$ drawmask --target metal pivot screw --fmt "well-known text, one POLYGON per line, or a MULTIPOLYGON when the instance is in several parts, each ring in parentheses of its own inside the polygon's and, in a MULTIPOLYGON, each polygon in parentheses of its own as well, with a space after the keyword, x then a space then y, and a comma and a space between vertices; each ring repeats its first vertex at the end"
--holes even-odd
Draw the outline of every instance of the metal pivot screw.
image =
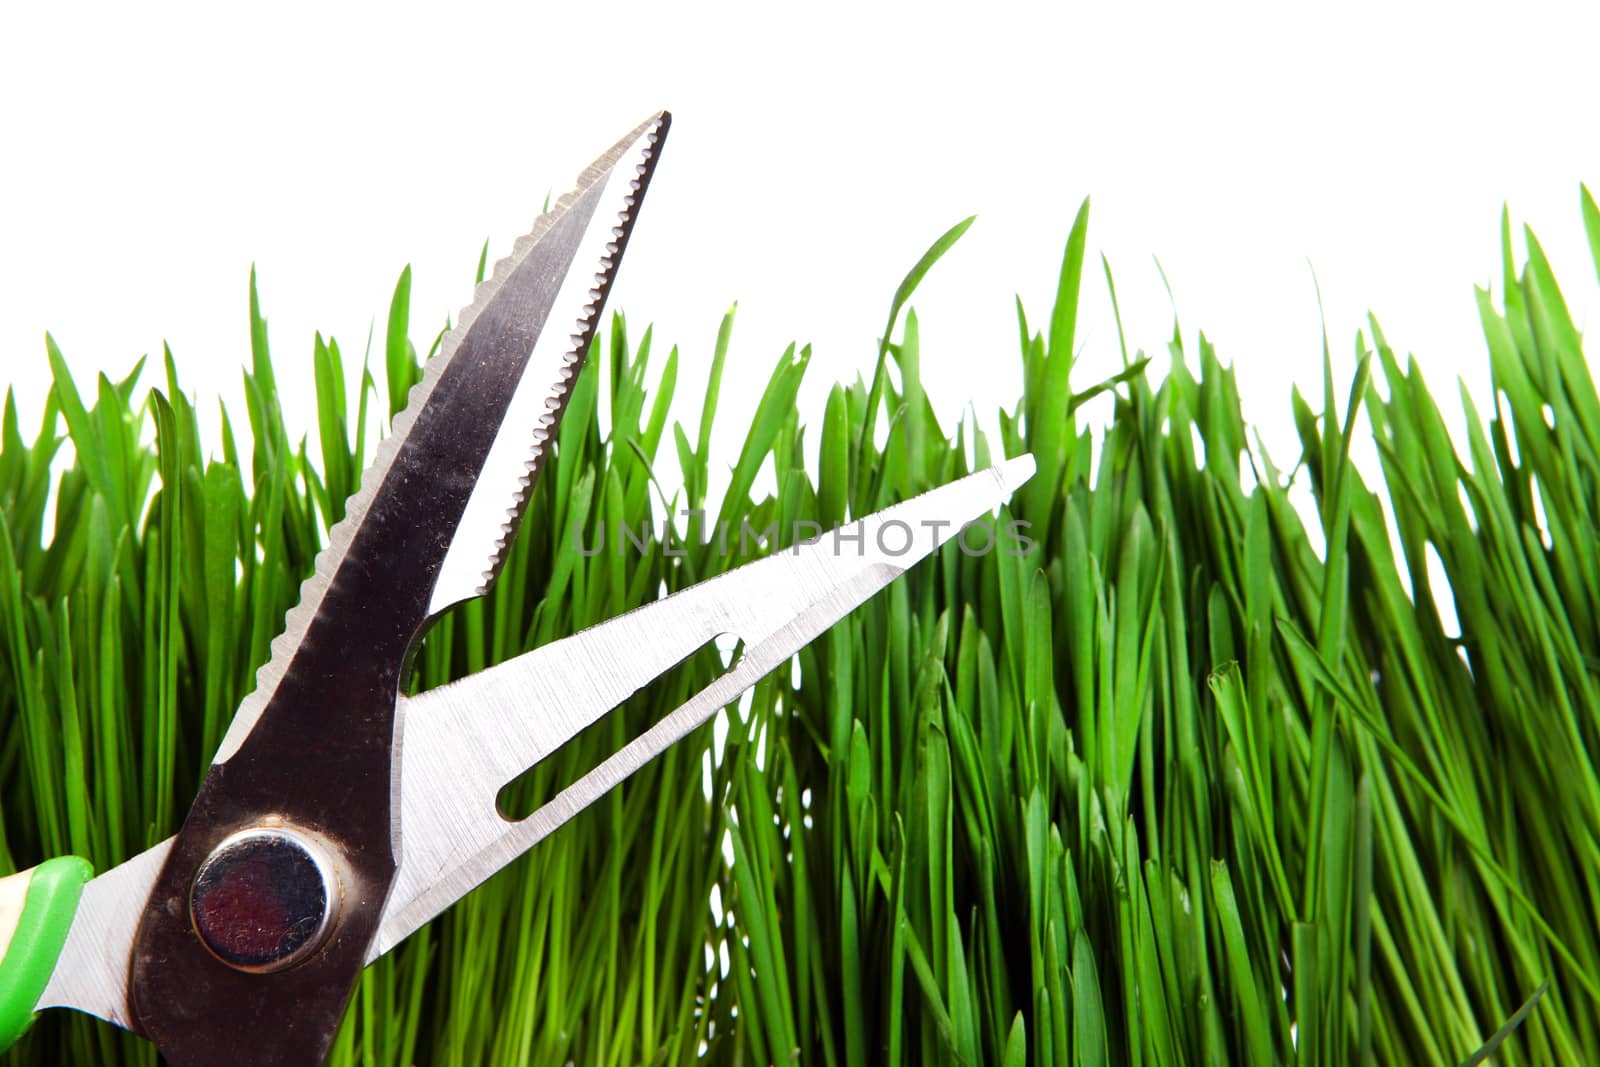
POLYGON ((195 930, 212 955, 241 972, 268 973, 288 968, 316 951, 333 925, 339 902, 338 883, 323 848, 307 836, 286 827, 254 827, 226 837, 201 864, 190 890, 190 916, 195 930))

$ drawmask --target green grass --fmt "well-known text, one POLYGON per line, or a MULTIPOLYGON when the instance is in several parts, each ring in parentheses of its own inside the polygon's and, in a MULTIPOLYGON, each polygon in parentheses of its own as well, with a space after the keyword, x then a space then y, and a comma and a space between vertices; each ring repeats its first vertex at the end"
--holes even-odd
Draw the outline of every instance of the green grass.
MULTIPOLYGON (((431 631, 416 662, 424 688, 565 634, 741 562, 699 542, 581 558, 567 533, 705 506, 730 523, 838 522, 1027 449, 1041 470, 1013 504, 1039 544, 1027 558, 946 549, 819 639, 732 716, 724 747, 703 728, 366 973, 336 1044, 335 1064, 685 1063, 967 1064, 1479 1062, 1578 1063, 1600 1041, 1600 554, 1600 401, 1578 337, 1535 239, 1519 271, 1505 224, 1505 281, 1479 298, 1496 393, 1466 404, 1466 455, 1458 455, 1419 367, 1392 352, 1375 320, 1359 339, 1355 382, 1324 380, 1320 408, 1294 397, 1302 453, 1275 463, 1253 442, 1230 371, 1203 338, 1190 350, 1175 331, 1164 376, 1125 353, 1126 373, 1098 386, 1071 378, 1088 205, 1068 238, 1055 305, 1041 328, 1019 311, 1021 400, 988 438, 971 422, 942 426, 922 388, 911 289, 966 225, 941 238, 896 294, 877 368, 801 418, 794 402, 810 353, 792 349, 775 365, 739 456, 709 454, 733 317, 718 334, 702 403, 679 389, 680 358, 616 320, 584 374, 499 586, 431 631), (1446 633, 1435 607, 1428 552, 1448 579, 1461 633, 1446 633), (1356 434, 1376 440, 1383 478, 1370 487, 1347 457, 1356 434), (1103 436, 1085 430, 1079 406, 1109 389, 1116 411, 1103 436), (1308 482, 1317 504, 1310 530, 1290 497, 1308 482), (733 465, 725 499, 707 499, 713 471, 733 465), (612 418, 604 439, 595 415, 604 392, 612 418), (751 492, 769 462, 777 492, 751 492)), ((404 274, 388 318, 381 391, 370 378, 351 404, 338 344, 317 340, 314 362, 277 365, 317 384, 321 465, 283 418, 253 281, 247 425, 224 419, 220 441, 204 441, 169 354, 147 401, 130 378, 76 384, 52 343, 55 385, 31 442, 7 399, 0 458, 0 872, 72 851, 105 869, 174 830, 210 754, 369 453, 367 404, 393 406, 417 373, 404 274), (51 475, 65 437, 74 458, 51 475)), ((720 668, 709 650, 612 717, 520 788, 543 792, 691 693, 720 668)), ((150 1047, 85 1017, 48 1012, 6 1063, 154 1063, 150 1047)), ((1582 218, 1600 270, 1600 214, 1585 192, 1582 218)), ((700 352, 681 365, 696 383, 708 361, 700 352)))

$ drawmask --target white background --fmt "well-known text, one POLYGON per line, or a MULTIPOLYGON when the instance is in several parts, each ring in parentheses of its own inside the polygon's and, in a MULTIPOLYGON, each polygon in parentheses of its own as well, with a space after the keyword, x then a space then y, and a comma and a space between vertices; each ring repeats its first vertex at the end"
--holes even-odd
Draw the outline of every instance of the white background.
POLYGON ((1296 382, 1320 405, 1320 329, 1314 270, 1342 385, 1364 312, 1375 310, 1395 346, 1415 354, 1450 412, 1460 374, 1482 403, 1488 380, 1472 285, 1497 285, 1500 205, 1541 234, 1581 327, 1600 305, 1578 210, 1579 181, 1600 183, 1595 14, 1528 5, 1263 5, 1187 11, 1117 6, 1115 14, 994 4, 886 9, 804 3, 791 14, 757 6, 476 6, 7 4, 0 25, 0 370, 32 419, 48 386, 42 334, 52 330, 79 378, 172 347, 186 387, 208 412, 216 395, 236 404, 248 351, 245 284, 255 262, 292 430, 315 434, 310 365, 313 330, 338 336, 354 372, 371 327, 380 353, 387 300, 402 266, 414 265, 413 334, 420 344, 467 299, 480 243, 499 253, 599 150, 656 108, 671 107, 677 120, 611 304, 681 347, 680 410, 692 424, 721 313, 741 302, 725 383, 720 454, 732 461, 749 408, 789 340, 816 346, 803 410, 816 421, 828 383, 869 371, 893 288, 935 236, 970 212, 980 219, 917 295, 931 396, 948 426, 970 401, 986 419, 1020 392, 1014 293, 1044 326, 1068 227, 1082 197, 1094 194, 1077 385, 1114 371, 1120 359, 1098 256, 1110 259, 1131 341, 1164 363, 1173 311, 1155 264, 1164 266, 1187 340, 1202 328, 1239 372, 1246 410, 1283 466, 1296 456, 1288 399, 1296 382))

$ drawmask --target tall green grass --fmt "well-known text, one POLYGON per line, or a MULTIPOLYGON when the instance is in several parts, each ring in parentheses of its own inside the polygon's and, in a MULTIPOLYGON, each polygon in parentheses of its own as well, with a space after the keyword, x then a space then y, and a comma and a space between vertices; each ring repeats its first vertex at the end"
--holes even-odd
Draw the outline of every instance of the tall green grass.
MULTIPOLYGON (((912 289, 966 225, 937 241, 895 296, 877 368, 802 418, 795 401, 810 351, 789 349, 775 365, 739 456, 709 454, 733 321, 684 368, 711 368, 702 399, 679 395, 680 358, 617 319, 583 375, 501 581, 489 598, 451 612, 424 641, 415 685, 427 688, 741 563, 683 527, 685 508, 759 530, 808 518, 829 526, 1027 449, 1041 469, 1012 505, 1038 544, 1027 558, 949 547, 830 631, 731 713, 724 745, 705 727, 366 973, 335 1047, 335 1064, 989 1063, 1582 1062, 1600 1042, 1600 552, 1600 405, 1579 338, 1534 236, 1518 270, 1506 222, 1504 282, 1479 298, 1496 393, 1466 397, 1466 454, 1458 454, 1419 367, 1396 356, 1372 320, 1353 383, 1335 382, 1326 353, 1320 410, 1294 396, 1302 453, 1274 462, 1252 443, 1231 368, 1174 333, 1164 376, 1125 352, 1126 373, 1094 386, 1072 378, 1088 204, 1068 237, 1054 308, 1037 324, 1019 310, 1021 400, 989 438, 971 421, 942 426, 922 388, 912 289), (666 515, 677 532, 637 553, 581 555, 601 529, 660 527, 666 515), (1429 553, 1447 578, 1461 632, 1447 633, 1434 606, 1429 553), (1348 458, 1356 434, 1376 440, 1383 477, 1370 487, 1348 458), (1103 436, 1083 428, 1079 406, 1110 390, 1116 411, 1103 436), (1289 497, 1308 482, 1317 503, 1311 530, 1289 497), (711 500, 712 472, 732 465, 729 491, 711 500)), ((246 420, 205 441, 169 353, 146 399, 137 380, 76 383, 52 341, 53 389, 30 440, 8 394, 0 447, 0 872, 72 851, 106 869, 173 831, 213 749, 370 451, 368 404, 394 407, 418 373, 405 273, 390 308, 380 377, 349 398, 340 346, 317 338, 312 361, 275 367, 316 381, 320 464, 284 417, 252 278, 246 420)), ((721 669, 709 649, 518 786, 543 793, 673 706, 721 669)), ((151 1048, 87 1017, 48 1012, 7 1063, 154 1063, 151 1048)), ((1585 191, 1582 217, 1600 270, 1600 214, 1585 191)))

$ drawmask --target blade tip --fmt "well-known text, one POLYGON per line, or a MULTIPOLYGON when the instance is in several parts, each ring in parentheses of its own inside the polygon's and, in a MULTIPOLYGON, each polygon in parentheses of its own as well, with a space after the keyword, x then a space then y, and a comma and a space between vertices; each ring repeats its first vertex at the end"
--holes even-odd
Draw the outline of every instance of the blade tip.
POLYGON ((669 110, 663 108, 658 110, 639 124, 625 140, 629 142, 636 142, 642 137, 650 137, 657 146, 665 138, 672 123, 673 116, 669 110))
POLYGON ((993 469, 999 482, 1009 495, 1030 479, 1036 471, 1036 463, 1031 453, 1024 453, 995 466, 993 469))

